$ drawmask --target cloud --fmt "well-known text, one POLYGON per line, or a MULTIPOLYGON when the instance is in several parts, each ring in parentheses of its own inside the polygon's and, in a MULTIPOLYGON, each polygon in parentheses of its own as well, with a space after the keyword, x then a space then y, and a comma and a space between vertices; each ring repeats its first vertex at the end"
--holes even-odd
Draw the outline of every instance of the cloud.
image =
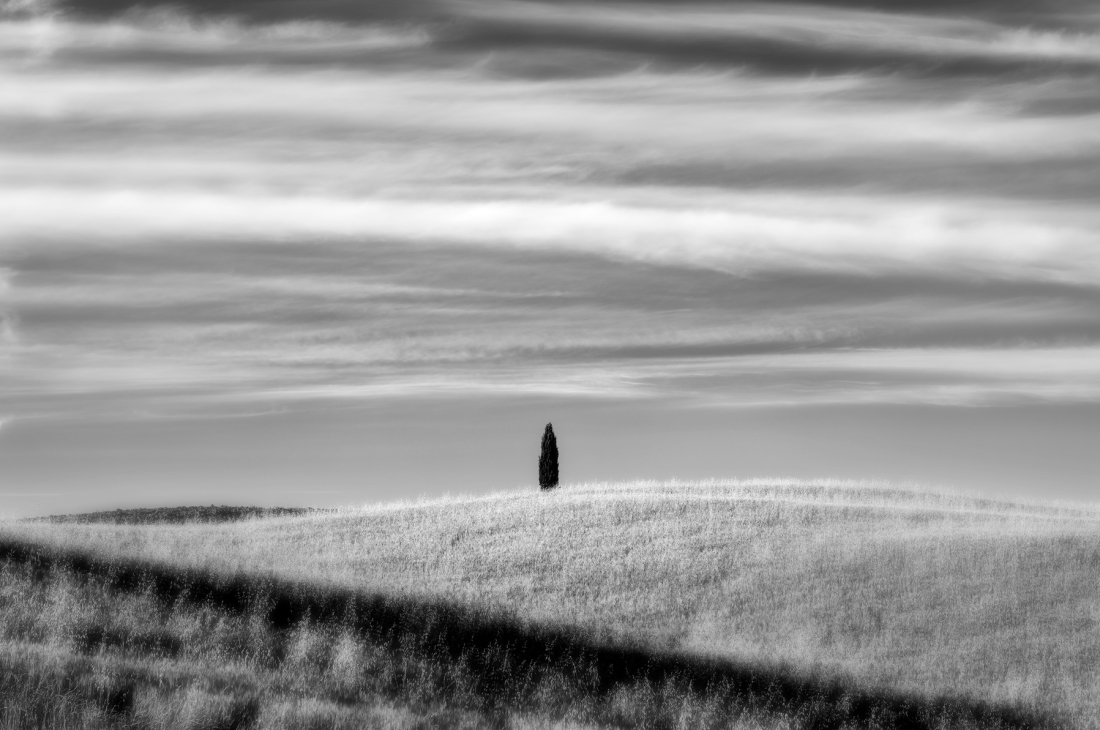
POLYGON ((632 363, 618 367, 593 363, 562 368, 455 368, 433 374, 388 374, 365 383, 331 382, 237 393, 243 399, 302 401, 398 398, 546 396, 617 399, 672 399, 707 407, 748 407, 841 404, 922 404, 979 406, 1001 404, 1097 402, 1100 398, 1100 347, 1053 350, 953 348, 949 349, 855 350, 686 360, 656 364, 632 363))
POLYGON ((10 355, 9 350, 18 344, 17 319, 11 300, 12 294, 12 280, 15 274, 11 269, 0 267, 0 363, 3 363, 4 359, 10 355))
POLYGON ((198 61, 204 65, 273 63, 296 64, 330 64, 341 59, 361 64, 386 58, 386 54, 427 46, 431 38, 425 28, 372 25, 352 26, 328 21, 304 19, 259 25, 246 24, 233 17, 193 17, 167 7, 132 12, 103 23, 51 15, 21 22, 0 22, 0 56, 39 67, 47 62, 137 66, 154 61, 173 62, 181 66, 198 61))
MULTIPOLYGON (((695 62, 773 66, 789 71, 798 67, 828 69, 892 66, 910 68, 924 59, 926 71, 1019 69, 1017 60, 1095 63, 1100 59, 1097 36, 1071 29, 1090 16, 1087 5, 1070 9, 1046 2, 1029 17, 1016 8, 1000 17, 985 4, 954 4, 952 15, 930 12, 937 4, 873 7, 843 3, 793 4, 682 4, 656 6, 647 3, 567 5, 530 2, 393 2, 259 3, 241 0, 228 4, 194 0, 152 10, 127 0, 90 5, 77 0, 42 7, 36 13, 45 18, 72 17, 96 20, 68 27, 71 45, 139 44, 146 52, 172 53, 193 44, 211 54, 219 44, 231 57, 247 58, 247 51, 265 50, 277 58, 300 42, 328 40, 329 46, 317 49, 335 59, 347 57, 344 42, 370 28, 422 25, 447 47, 493 48, 547 46, 571 50, 583 45, 604 51, 695 62), (253 44, 266 38, 285 41, 286 45, 253 44), (1039 19, 1048 30, 1031 30, 1039 19), (233 47, 224 47, 224 40, 238 41, 233 47), (98 41, 94 34, 108 32, 98 41), (148 43, 155 36, 162 44, 148 43)), ((24 17, 36 4, 11 2, 9 15, 24 17)))
MULTIPOLYGON (((262 0, 183 0, 172 4, 173 12, 182 12, 191 17, 232 17, 251 23, 266 24, 308 18, 354 23, 370 23, 382 20, 395 21, 424 17, 434 3, 417 0, 333 0, 273 3, 262 0)), ((49 11, 98 20, 147 14, 149 5, 141 0, 6 0, 17 8, 22 5, 42 6, 49 11)))
POLYGON ((546 395, 574 398, 635 398, 732 405, 807 403, 1096 401, 1100 310, 1100 212, 1100 107, 1094 74, 1100 55, 1092 10, 1073 26, 1066 6, 1033 8, 917 2, 874 8, 844 4, 625 5, 312 3, 184 2, 175 11, 139 10, 121 1, 9 12, 0 24, 0 406, 4 413, 244 411, 301 400, 546 395))
MULTIPOLYGON (((931 90, 869 75, 819 79, 771 79, 730 72, 638 73, 591 79, 572 79, 534 84, 482 76, 474 66, 455 69, 409 72, 331 70, 187 69, 171 73, 125 70, 107 75, 90 68, 0 71, 1 120, 9 123, 28 118, 63 124, 68 120, 94 122, 105 128, 168 124, 181 144, 196 136, 230 136, 242 129, 263 131, 257 142, 334 134, 361 150, 367 142, 430 145, 443 153, 487 143, 514 156, 521 141, 533 155, 544 149, 573 158, 579 153, 624 156, 628 145, 647 145, 650 158, 665 156, 712 159, 719 154, 741 162, 798 155, 810 159, 844 155, 949 153, 1001 159, 1071 158, 1100 148, 1097 114, 1058 116, 1020 115, 1015 108, 1047 95, 1046 86, 1008 87, 958 98, 958 89, 931 90)), ((1065 82, 1062 86, 1066 98, 1091 90, 1091 84, 1065 82)))
POLYGON ((603 4, 578 6, 544 3, 511 2, 506 4, 469 2, 459 4, 461 16, 471 22, 456 27, 444 41, 468 47, 583 47, 677 62, 753 67, 786 72, 810 71, 833 72, 870 69, 903 71, 908 74, 953 75, 963 73, 1001 74, 1022 72, 1037 63, 1076 64, 1084 71, 1100 63, 1100 35, 1062 30, 1041 31, 1005 25, 978 17, 935 15, 812 5, 755 4, 658 6, 603 4))
POLYGON ((687 201, 673 192, 651 202, 640 199, 600 200, 402 198, 351 199, 205 193, 197 191, 98 191, 24 188, 0 190, 0 231, 7 240, 92 238, 145 246, 189 237, 282 240, 300 237, 346 237, 587 252, 640 261, 707 266, 746 275, 773 270, 828 270, 886 274, 909 270, 944 270, 958 276, 1056 279, 1097 283, 1100 278, 1100 259, 1094 245, 1095 214, 1082 208, 1056 206, 1020 211, 1010 206, 980 201, 935 201, 885 197, 739 193, 687 201), (64 209, 65 217, 50 215, 64 209))
POLYGON ((270 243, 190 240, 155 246, 41 249, 20 259, 21 272, 8 296, 32 336, 6 370, 0 398, 7 412, 128 412, 136 406, 153 413, 253 408, 259 403, 385 398, 550 395, 574 398, 675 398, 729 405, 829 402, 985 402, 1092 399, 1097 391, 1090 369, 1100 337, 1100 290, 1096 286, 1029 280, 971 281, 933 271, 892 276, 840 272, 782 272, 746 277, 703 268, 622 260, 575 252, 359 240, 270 243))

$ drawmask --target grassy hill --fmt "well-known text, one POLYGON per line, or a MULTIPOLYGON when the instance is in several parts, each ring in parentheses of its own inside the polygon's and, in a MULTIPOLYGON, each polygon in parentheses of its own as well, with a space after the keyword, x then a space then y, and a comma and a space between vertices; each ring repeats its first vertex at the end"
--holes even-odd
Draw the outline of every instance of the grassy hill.
POLYGON ((751 482, 572 486, 549 493, 513 493, 214 523, 156 524, 9 522, 0 528, 4 566, 2 633, 9 688, 22 686, 13 676, 37 676, 36 692, 15 691, 26 714, 68 686, 72 713, 98 713, 96 722, 237 727, 433 726, 810 727, 1100 727, 1100 511, 1082 506, 1030 504, 830 482, 751 482))

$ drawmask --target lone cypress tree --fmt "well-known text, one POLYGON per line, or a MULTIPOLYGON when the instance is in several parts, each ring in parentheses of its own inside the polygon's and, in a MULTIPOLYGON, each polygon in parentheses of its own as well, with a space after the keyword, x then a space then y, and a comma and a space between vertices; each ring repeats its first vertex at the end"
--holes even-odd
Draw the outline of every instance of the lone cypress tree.
POLYGON ((539 463, 539 482, 541 490, 548 490, 557 486, 559 482, 558 455, 558 450, 552 424, 548 423, 545 428, 542 439, 539 463))

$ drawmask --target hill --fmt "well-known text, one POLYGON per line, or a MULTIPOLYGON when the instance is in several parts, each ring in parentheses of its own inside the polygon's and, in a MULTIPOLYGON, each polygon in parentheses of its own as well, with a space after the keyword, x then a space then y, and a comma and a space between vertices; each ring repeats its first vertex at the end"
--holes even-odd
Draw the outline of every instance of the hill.
MULTIPOLYGON (((297 611, 315 617, 340 605, 348 620, 325 623, 316 644, 330 675, 341 646, 374 646, 378 667, 414 658, 451 678, 425 693, 445 699, 441 686, 455 687, 455 658, 513 646, 510 662, 542 677, 509 700, 510 714, 494 711, 484 691, 445 705, 461 713, 446 722, 523 721, 517 707, 557 722, 651 726, 664 724, 809 727, 1025 726, 1065 721, 1082 728, 1097 727, 1100 647, 1099 616, 1100 513, 1088 507, 1015 503, 867 485, 776 481, 574 486, 546 494, 522 493, 380 506, 222 524, 157 525, 6 523, 3 529, 12 582, 28 582, 29 554, 97 595, 149 601, 184 612, 200 586, 243 580, 232 595, 298 596, 297 611), (422 638, 439 626, 459 644, 444 657, 410 650, 378 652, 400 624, 422 638), (137 592, 118 579, 122 567, 178 587, 137 592), (623 672, 628 676, 597 692, 582 682, 623 672), (571 702, 546 701, 551 674, 571 702), (396 624, 379 619, 382 604, 396 608, 396 624), (566 672, 555 650, 574 657, 566 672)), ((263 615, 272 656, 289 651, 302 622, 263 615)), ((369 695, 376 710, 381 698, 421 719, 431 703, 402 691, 369 695)), ((281 674, 253 656, 248 687, 278 688, 281 674)), ((148 654, 154 639, 98 640, 93 645, 148 654)), ((485 659, 458 672, 484 690, 486 666, 506 666, 485 659)), ((99 636, 135 635, 103 619, 99 636)), ((166 624, 142 630, 187 643, 166 624)), ((87 643, 68 641, 69 651, 87 657, 87 643)), ((230 603, 218 598, 202 610, 225 611, 230 603)))
POLYGON ((300 508, 211 505, 205 506, 168 507, 119 509, 95 512, 54 515, 28 519, 32 522, 78 523, 157 524, 203 522, 226 522, 267 517, 294 516, 326 511, 313 508, 300 508))

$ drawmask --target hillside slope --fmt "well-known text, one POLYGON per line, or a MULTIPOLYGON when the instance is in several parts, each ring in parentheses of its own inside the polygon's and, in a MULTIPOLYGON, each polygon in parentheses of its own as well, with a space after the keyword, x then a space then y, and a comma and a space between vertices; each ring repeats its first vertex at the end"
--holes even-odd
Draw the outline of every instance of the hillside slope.
POLYGON ((921 494, 879 486, 805 481, 576 486, 546 494, 528 493, 342 510, 336 513, 212 525, 156 526, 11 523, 3 526, 5 536, 91 551, 102 559, 151 559, 222 572, 265 573, 288 579, 491 608, 525 620, 579 627, 604 639, 844 678, 859 687, 1017 703, 1033 711, 1068 715, 1081 727, 1098 727, 1100 676, 1100 512, 1084 507, 1010 503, 940 494, 921 494))

